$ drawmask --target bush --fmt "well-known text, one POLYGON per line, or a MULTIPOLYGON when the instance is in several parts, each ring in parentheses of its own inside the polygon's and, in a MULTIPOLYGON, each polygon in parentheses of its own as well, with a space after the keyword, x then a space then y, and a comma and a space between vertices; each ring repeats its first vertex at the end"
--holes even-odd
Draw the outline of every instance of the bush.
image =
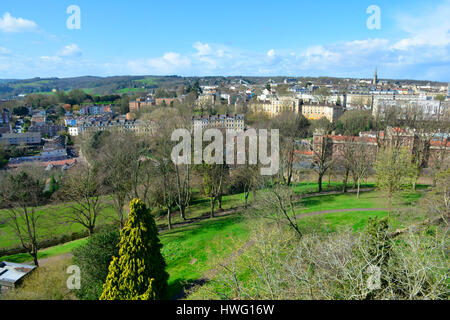
POLYGON ((108 274, 108 268, 113 256, 117 256, 119 252, 118 244, 120 240, 119 229, 110 226, 109 228, 94 234, 88 239, 87 243, 78 248, 73 251, 74 259, 74 263, 80 267, 81 275, 81 289, 77 291, 77 298, 85 300, 98 300, 102 292, 103 284, 108 274))
POLYGON ((261 225, 255 231, 253 246, 225 268, 214 282, 214 287, 201 289, 190 298, 197 299, 211 299, 211 292, 215 293, 215 297, 225 299, 238 299, 257 300, 272 299, 356 300, 425 300, 448 299, 448 257, 446 252, 449 244, 447 231, 436 228, 434 234, 429 236, 428 231, 408 232, 394 239, 388 236, 389 220, 370 220, 366 230, 359 235, 352 231, 348 230, 327 234, 305 234, 302 239, 298 239, 293 231, 274 225, 261 225))

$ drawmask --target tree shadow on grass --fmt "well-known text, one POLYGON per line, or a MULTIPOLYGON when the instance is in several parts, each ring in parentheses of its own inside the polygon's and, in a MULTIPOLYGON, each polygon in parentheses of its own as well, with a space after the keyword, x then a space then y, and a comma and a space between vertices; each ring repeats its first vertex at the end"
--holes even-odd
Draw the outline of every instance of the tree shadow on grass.
POLYGON ((187 297, 192 288, 196 287, 200 287, 203 286, 208 283, 208 280, 204 279, 205 278, 201 278, 199 279, 187 281, 182 279, 178 279, 176 280, 168 286, 168 299, 173 300, 178 300, 183 299, 187 297))
POLYGON ((167 231, 160 235, 168 236, 177 235, 177 240, 181 241, 186 238, 191 237, 200 233, 204 232, 205 229, 212 230, 220 230, 230 225, 237 223, 242 217, 238 215, 234 215, 230 216, 226 216, 222 218, 220 217, 209 220, 200 220, 197 222, 191 223, 182 228, 178 228, 167 231))

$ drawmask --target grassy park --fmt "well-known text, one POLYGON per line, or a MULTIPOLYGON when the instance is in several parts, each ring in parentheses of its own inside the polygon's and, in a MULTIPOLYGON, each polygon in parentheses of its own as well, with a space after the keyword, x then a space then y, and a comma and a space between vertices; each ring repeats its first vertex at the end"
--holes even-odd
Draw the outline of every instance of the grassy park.
MULTIPOLYGON (((170 296, 176 296, 186 285, 193 284, 205 274, 212 278, 216 277, 217 269, 219 265, 229 260, 233 253, 249 244, 252 239, 252 226, 256 221, 249 211, 241 210, 211 219, 205 219, 160 232, 160 238, 163 245, 162 253, 167 263, 167 271, 170 276, 168 283, 170 296)), ((387 216, 385 198, 380 191, 370 191, 361 193, 359 200, 354 193, 340 194, 329 194, 305 197, 295 201, 295 209, 301 230, 306 233, 310 232, 328 234, 347 228, 357 232, 364 229, 369 218, 387 216), (332 211, 335 210, 341 212, 320 213, 322 211, 332 211), (365 211, 363 209, 377 209, 381 210, 365 211), (362 209, 361 211, 344 211, 348 210, 362 209), (310 216, 311 212, 320 214, 310 216)), ((395 200, 394 205, 397 211, 392 215, 393 227, 404 227, 405 221, 398 216, 402 210, 407 210, 418 203, 424 192, 419 188, 417 192, 409 191, 402 192, 395 200)), ((42 259, 61 256, 65 256, 69 259, 72 250, 86 243, 87 239, 80 239, 56 246, 40 250, 38 257, 42 259)), ((188 219, 197 218, 208 213, 209 201, 198 193, 194 198, 187 214, 188 219)), ((243 206, 243 194, 224 196, 223 205, 223 210, 243 206)), ((313 183, 296 184, 294 188, 297 195, 309 194, 317 190, 317 186, 313 183)), ((15 262, 30 262, 30 255, 23 253, 3 257, 0 259, 15 262)), ((2 224, 2 235, 7 234, 12 238, 2 237, 2 244, 13 244, 14 239, 12 230, 7 228, 7 224, 2 224)), ((79 229, 73 225, 62 225, 52 231, 59 233, 70 232, 79 229)), ((101 223, 107 223, 113 220, 114 214, 111 210, 107 210, 101 223)), ((51 219, 58 221, 54 214, 48 214, 43 217, 50 223, 51 219)), ((329 186, 329 190, 334 190, 342 185, 334 183, 329 186)), ((157 218, 157 223, 162 227, 165 222, 165 218, 157 218)), ((57 208, 42 208, 42 210, 53 211, 57 208)), ((181 222, 181 218, 175 217, 173 222, 181 222)), ((3 210, 0 215, 3 219, 7 215, 3 210)), ((198 294, 205 294, 206 289, 201 289, 198 294)), ((192 294, 194 298, 199 296, 192 294)))

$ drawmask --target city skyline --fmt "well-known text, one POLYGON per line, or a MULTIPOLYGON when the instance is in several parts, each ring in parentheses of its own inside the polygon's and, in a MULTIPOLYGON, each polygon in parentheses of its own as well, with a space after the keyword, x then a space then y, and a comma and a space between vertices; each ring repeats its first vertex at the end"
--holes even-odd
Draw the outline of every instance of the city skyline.
POLYGON ((0 79, 18 78, 132 75, 228 76, 325 76, 347 78, 371 78, 376 67, 380 79, 405 79, 449 82, 450 66, 450 23, 447 18, 450 14, 450 1, 398 1, 394 4, 384 1, 348 1, 341 3, 322 1, 314 3, 295 1, 252 3, 230 3, 226 7, 220 4, 201 1, 190 3, 175 1, 170 4, 138 1, 132 4, 119 3, 112 6, 104 1, 60 1, 56 4, 48 0, 38 2, 5 0, 0 7, 0 79), (66 22, 73 14, 66 11, 73 4, 80 9, 80 29, 69 29, 66 22), (380 27, 371 29, 366 25, 372 14, 366 9, 376 5, 380 10, 380 27))

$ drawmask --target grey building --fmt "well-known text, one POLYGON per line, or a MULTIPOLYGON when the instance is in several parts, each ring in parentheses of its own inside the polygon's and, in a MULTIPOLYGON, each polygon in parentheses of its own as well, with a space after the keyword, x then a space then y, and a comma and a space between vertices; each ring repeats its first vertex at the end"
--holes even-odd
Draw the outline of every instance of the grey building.
POLYGON ((7 133, 3 134, 0 138, 0 143, 1 143, 7 146, 14 145, 23 145, 21 144, 30 145, 37 145, 41 143, 41 133, 37 132, 27 132, 25 133, 7 133))

